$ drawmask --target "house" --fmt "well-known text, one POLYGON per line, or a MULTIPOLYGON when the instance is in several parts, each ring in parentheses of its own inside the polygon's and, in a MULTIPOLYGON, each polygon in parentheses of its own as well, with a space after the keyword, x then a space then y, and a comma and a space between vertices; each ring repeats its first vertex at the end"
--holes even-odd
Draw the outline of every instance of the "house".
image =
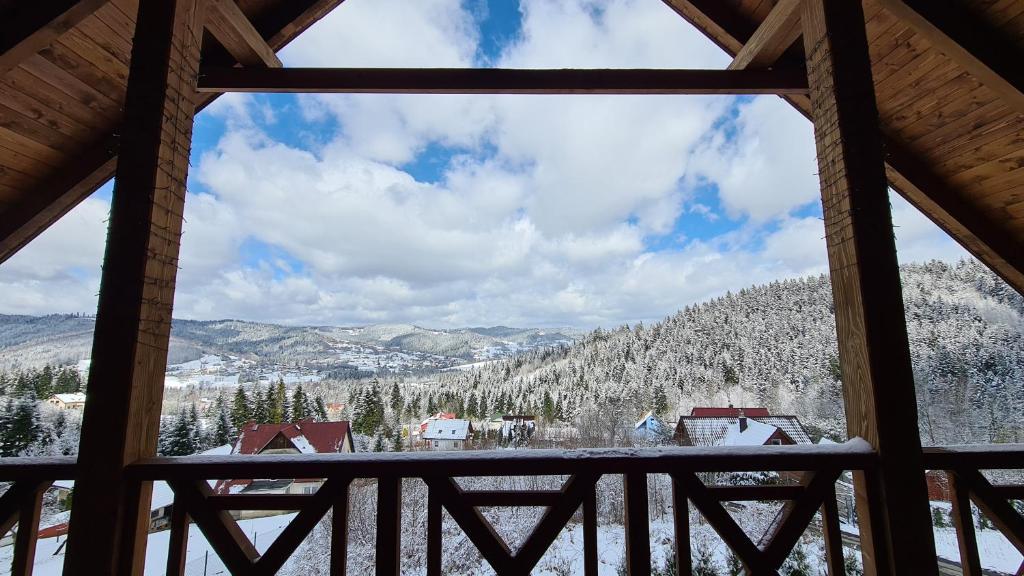
MULTIPOLYGON (((355 451, 349 421, 317 422, 304 420, 296 423, 264 424, 246 423, 243 428, 230 454, 258 455, 263 454, 308 454, 349 453, 355 451)), ((219 480, 213 490, 219 494, 246 493, 313 494, 322 483, 322 479, 316 478, 283 480, 263 480, 243 479, 219 480)))
POLYGON ((420 427, 420 433, 421 435, 427 430, 429 423, 433 420, 450 420, 456 418, 456 414, 441 411, 434 415, 429 417, 421 422, 420 427))
POLYGON ((344 403, 336 402, 330 402, 326 404, 325 409, 328 419, 334 421, 339 420, 344 410, 346 405, 344 403))
POLYGON ((76 393, 63 393, 54 395, 46 400, 49 404, 63 410, 68 409, 80 410, 84 408, 86 397, 84 393, 78 392, 76 393))
POLYGON ((635 423, 634 430, 634 435, 639 438, 652 439, 671 435, 672 431, 671 427, 665 423, 652 412, 654 411, 648 411, 635 423))
POLYGON ((813 443, 797 417, 792 415, 771 415, 766 408, 694 408, 690 416, 680 416, 674 435, 675 442, 683 446, 709 446, 765 444, 772 445, 809 444, 813 443), (763 435, 763 441, 758 443, 754 441, 763 435), (760 425, 766 425, 773 430, 765 429, 760 425))
POLYGON ((536 417, 533 415, 511 414, 513 415, 502 415, 502 425, 500 433, 500 441, 506 445, 510 444, 518 446, 526 445, 532 437, 536 430, 536 417))
POLYGON ((422 448, 429 450, 449 450, 464 449, 471 446, 473 430, 472 424, 468 420, 460 419, 429 419, 426 430, 421 434, 422 448))

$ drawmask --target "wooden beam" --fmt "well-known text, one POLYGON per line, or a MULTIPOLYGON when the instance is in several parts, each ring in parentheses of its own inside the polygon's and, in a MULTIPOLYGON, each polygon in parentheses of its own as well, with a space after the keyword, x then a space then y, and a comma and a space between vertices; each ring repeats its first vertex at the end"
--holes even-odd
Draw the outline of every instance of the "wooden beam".
POLYGON ((787 49, 799 38, 801 31, 799 20, 802 0, 779 0, 765 19, 735 57, 729 66, 729 70, 752 69, 764 69, 773 66, 787 49))
POLYGON ((648 495, 647 475, 643 473, 631 473, 623 476, 624 488, 624 525, 626 544, 626 561, 628 575, 651 575, 651 560, 649 526, 648 495))
POLYGON ((346 482, 335 494, 331 523, 330 576, 345 576, 347 564, 348 538, 349 494, 349 486, 350 482, 346 482))
POLYGON ((596 493, 596 484, 584 495, 583 510, 583 537, 584 559, 584 576, 597 576, 599 564, 598 547, 598 523, 596 493))
MULTIPOLYGON (((896 139, 885 135, 883 128, 887 170, 890 185, 894 189, 971 253, 999 275, 1019 292, 1024 293, 1024 266, 1012 263, 1024 254, 1024 248, 1011 242, 1003 224, 972 209, 962 211, 960 206, 967 206, 967 202, 937 176, 924 169, 925 163, 896 139)), ((745 18, 730 4, 716 0, 663 0, 671 7, 734 58, 757 30, 755 25, 745 18)), ((785 99, 807 118, 811 118, 810 101, 805 95, 782 95, 785 99)), ((786 65, 798 65, 787 59, 786 65)))
POLYGON ((427 561, 427 576, 442 576, 442 548, 443 536, 442 532, 443 524, 442 509, 440 499, 433 488, 428 488, 428 504, 426 535, 427 561))
MULTIPOLYGON (((175 506, 182 505, 218 556, 232 574, 249 574, 259 557, 259 553, 231 515, 226 511, 214 509, 206 505, 206 498, 212 495, 212 489, 204 479, 194 481, 168 481, 175 495, 175 506)), ((74 536, 69 534, 69 543, 74 536)))
POLYGON ((0 28, 0 76, 15 68, 20 62, 44 48, 105 4, 108 0, 48 0, 42 1, 13 2, 11 7, 2 13, 4 23, 0 28))
POLYGON ((166 571, 166 576, 184 576, 185 572, 187 551, 188 537, 190 519, 183 503, 172 504, 166 571))
POLYGON ((336 495, 339 490, 347 490, 350 480, 346 478, 333 478, 326 481, 288 524, 257 562, 253 573, 257 576, 273 576, 277 573, 319 521, 334 504, 336 495))
POLYGON ((401 570, 401 514, 402 478, 393 476, 379 478, 377 482, 378 486, 377 506, 375 571, 378 576, 397 576, 401 570))
POLYGON ((935 551, 921 454, 914 383, 888 195, 882 144, 861 2, 846 0, 806 0, 801 16, 809 82, 831 281, 834 301, 848 436, 862 437, 877 449, 880 459, 875 507, 858 497, 865 570, 866 574, 936 574, 935 551), (890 546, 874 547, 874 540, 888 542, 890 546), (882 518, 871 518, 881 510, 882 518))
POLYGON ((672 495, 673 520, 675 544, 676 573, 684 575, 692 574, 692 564, 688 500, 685 486, 679 481, 675 477, 671 478, 672 495))
POLYGON ((79 456, 90 472, 76 478, 76 502, 72 513, 64 574, 142 574, 149 523, 150 485, 125 478, 127 464, 155 454, 171 320, 196 93, 195 84, 202 38, 202 7, 206 3, 196 0, 141 2, 136 25, 147 33, 135 36, 125 102, 125 115, 101 283, 79 456))
POLYGON ((416 69, 373 68, 205 68, 200 73, 199 90, 203 92, 373 93, 420 94, 564 94, 646 95, 713 94, 807 94, 806 77, 801 70, 731 70, 603 69, 456 69, 438 68, 416 69))
POLYGON ((582 505, 587 494, 593 492, 599 479, 598 475, 584 473, 571 476, 562 487, 562 498, 545 512, 538 523, 516 553, 514 559, 513 574, 530 574, 570 519, 582 505))
POLYGON ((821 508, 822 531, 826 556, 826 562, 829 576, 845 576, 846 572, 844 558, 842 534, 834 483, 825 498, 821 508))
POLYGON ((15 576, 31 576, 33 572, 43 496, 49 484, 45 483, 36 486, 34 490, 26 494, 20 503, 20 510, 18 516, 17 534, 15 535, 14 550, 10 575, 15 576))
POLYGON ((950 490, 951 502, 951 515, 956 531, 960 554, 960 559, 964 576, 983 576, 980 558, 974 523, 974 516, 972 511, 968 485, 960 480, 954 471, 947 471, 946 474, 950 490))
POLYGON ((1016 42, 1010 40, 971 10, 969 4, 950 1, 920 0, 880 0, 880 4, 887 10, 901 18, 934 47, 954 61, 983 84, 1003 98, 1005 102, 1019 112, 1024 114, 1024 69, 1021 65, 1024 53, 1016 42))
POLYGON ((282 63, 275 53, 241 10, 234 0, 208 0, 206 27, 217 41, 243 66, 268 67, 281 67, 282 63))

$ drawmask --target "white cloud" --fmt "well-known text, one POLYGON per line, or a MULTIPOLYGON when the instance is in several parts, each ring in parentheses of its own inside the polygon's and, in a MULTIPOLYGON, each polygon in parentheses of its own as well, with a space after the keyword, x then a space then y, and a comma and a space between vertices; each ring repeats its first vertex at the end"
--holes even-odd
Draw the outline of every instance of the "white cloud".
MULTIPOLYGON (((430 325, 605 325, 662 317, 687 304, 759 282, 827 271, 821 219, 795 216, 793 212, 819 196, 810 124, 777 98, 734 99, 718 97, 596 97, 312 96, 297 100, 304 125, 285 125, 287 116, 258 96, 224 96, 206 112, 223 120, 227 132, 193 167, 192 186, 210 193, 188 194, 176 306, 178 317, 254 319, 298 323, 364 323, 405 320, 430 325), (455 154, 436 182, 420 182, 402 168, 433 144, 451 148, 455 154), (711 239, 674 227, 684 213, 704 214, 710 219, 741 218, 731 231, 711 239), (284 129, 315 133, 305 148, 275 140, 266 129, 274 123, 273 135, 284 129), (692 237, 672 250, 650 251, 644 238, 665 235, 692 237), (692 189, 708 180, 718 185, 720 207, 692 189)), ((729 59, 660 2, 645 0, 523 0, 523 34, 493 62, 505 67, 722 67, 729 59)), ((473 66, 479 38, 472 16, 458 0, 350 0, 283 51, 286 64, 308 66, 473 66)), ((92 198, 0 269, 0 312, 35 313, 94 310, 107 205, 92 198)), ((900 259, 955 258, 964 253, 901 200, 893 200, 900 259)))

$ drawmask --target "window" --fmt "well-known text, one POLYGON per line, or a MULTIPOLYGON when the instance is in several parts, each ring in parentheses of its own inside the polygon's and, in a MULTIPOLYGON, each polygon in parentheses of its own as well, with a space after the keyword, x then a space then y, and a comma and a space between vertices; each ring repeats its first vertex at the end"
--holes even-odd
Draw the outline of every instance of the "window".
POLYGON ((303 494, 314 494, 316 491, 316 487, 312 486, 304 486, 303 489, 303 494))
POLYGON ((433 444, 433 445, 435 448, 438 447, 438 441, 435 440, 433 444))
POLYGON ((778 446, 782 445, 782 443, 781 439, 771 439, 769 442, 770 445, 774 445, 778 446))

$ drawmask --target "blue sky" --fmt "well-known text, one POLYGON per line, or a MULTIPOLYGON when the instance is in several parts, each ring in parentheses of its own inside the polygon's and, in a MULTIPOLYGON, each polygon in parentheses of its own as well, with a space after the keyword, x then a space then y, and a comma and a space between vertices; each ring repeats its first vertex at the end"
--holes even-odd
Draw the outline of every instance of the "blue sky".
MULTIPOLYGON (((405 321, 427 326, 504 325, 593 327, 661 318, 690 303, 760 282, 827 271, 811 129, 807 121, 776 97, 626 97, 235 95, 220 98, 196 119, 175 314, 185 318, 238 318, 276 322, 349 325, 405 321)), ((729 58, 659 1, 631 0, 349 0, 280 53, 287 66, 724 67, 729 58)), ((110 186, 106 186, 0 269, 0 290, 15 296, 0 304, 0 313, 90 312, 94 308, 110 186)), ((893 200, 901 259, 960 258, 964 252, 901 200, 893 200)))

